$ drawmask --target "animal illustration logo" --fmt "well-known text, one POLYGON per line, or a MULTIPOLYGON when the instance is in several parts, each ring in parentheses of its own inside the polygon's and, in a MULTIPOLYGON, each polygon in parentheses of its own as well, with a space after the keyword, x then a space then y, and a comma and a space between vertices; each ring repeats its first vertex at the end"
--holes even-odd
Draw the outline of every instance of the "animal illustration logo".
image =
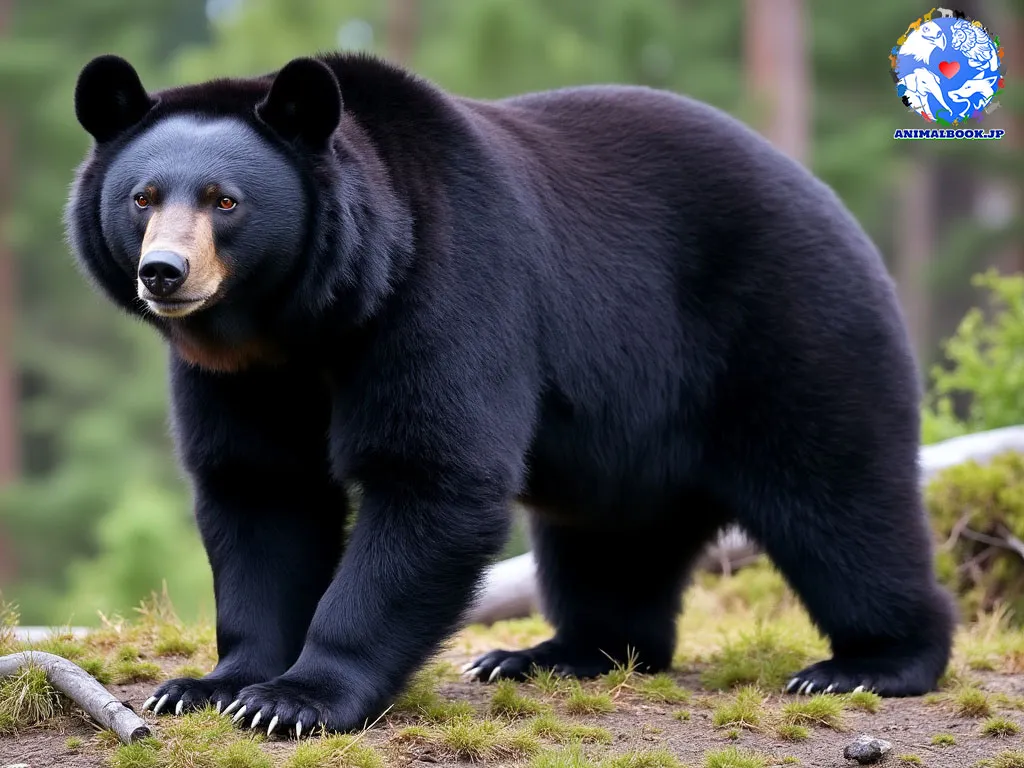
POLYGON ((1004 88, 1003 51, 998 37, 994 36, 978 21, 969 18, 963 12, 940 8, 935 8, 911 24, 890 51, 890 68, 897 94, 910 110, 920 115, 928 122, 944 126, 961 126, 969 121, 980 122, 996 105, 994 100, 997 93, 1004 88))

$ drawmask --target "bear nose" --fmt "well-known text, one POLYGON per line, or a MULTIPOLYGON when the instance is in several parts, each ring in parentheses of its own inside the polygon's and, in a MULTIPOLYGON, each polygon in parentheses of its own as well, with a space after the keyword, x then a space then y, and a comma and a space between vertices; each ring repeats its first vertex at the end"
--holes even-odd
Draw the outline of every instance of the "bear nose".
POLYGON ((139 263, 138 276, 145 287, 153 294, 160 297, 167 297, 174 293, 184 282, 188 273, 188 263, 183 257, 172 251, 153 251, 146 254, 139 263))

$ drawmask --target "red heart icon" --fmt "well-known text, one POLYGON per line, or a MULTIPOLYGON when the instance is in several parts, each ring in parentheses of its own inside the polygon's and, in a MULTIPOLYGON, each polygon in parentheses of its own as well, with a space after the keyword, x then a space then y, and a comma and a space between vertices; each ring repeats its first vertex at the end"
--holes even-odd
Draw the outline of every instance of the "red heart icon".
POLYGON ((958 72, 960 68, 959 62, 953 61, 944 61, 939 64, 938 68, 942 75, 948 79, 954 77, 958 72))

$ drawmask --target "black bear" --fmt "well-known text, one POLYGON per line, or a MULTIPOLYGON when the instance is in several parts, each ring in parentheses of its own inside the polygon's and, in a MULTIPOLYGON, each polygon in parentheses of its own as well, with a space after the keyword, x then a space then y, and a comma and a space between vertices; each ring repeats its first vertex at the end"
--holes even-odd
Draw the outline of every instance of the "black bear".
POLYGON ((948 660, 955 614, 933 571, 931 538, 918 487, 919 381, 892 283, 876 248, 830 189, 738 121, 693 99, 641 87, 591 86, 485 101, 457 97, 386 62, 360 54, 295 58, 276 73, 147 92, 128 61, 102 56, 84 66, 75 90, 75 115, 96 141, 79 169, 66 213, 70 242, 84 271, 113 302, 156 328, 168 341, 174 435, 194 491, 197 520, 214 574, 219 662, 210 676, 161 684, 146 706, 175 713, 212 702, 246 724, 274 731, 347 730, 376 715, 458 626, 487 565, 503 548, 514 499, 528 505, 545 604, 556 635, 533 649, 489 652, 467 670, 472 679, 522 678, 532 665, 579 677, 598 675, 631 652, 651 672, 671 665, 682 592, 694 559, 722 526, 737 523, 764 547, 831 642, 833 657, 796 673, 790 690, 845 692, 863 686, 892 697, 932 690, 948 660), (346 541, 347 488, 361 489, 361 505, 346 541))

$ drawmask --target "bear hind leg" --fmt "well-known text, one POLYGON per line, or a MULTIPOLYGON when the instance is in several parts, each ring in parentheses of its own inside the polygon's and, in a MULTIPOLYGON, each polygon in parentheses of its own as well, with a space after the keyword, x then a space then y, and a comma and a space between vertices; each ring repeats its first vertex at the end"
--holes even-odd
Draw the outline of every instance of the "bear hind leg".
POLYGON ((796 673, 784 688, 787 692, 807 694, 823 692, 841 693, 867 689, 889 697, 920 695, 934 690, 948 662, 956 616, 949 596, 937 583, 933 569, 930 533, 916 486, 908 482, 903 488, 865 483, 859 487, 873 489, 857 498, 830 496, 829 509, 789 498, 775 503, 777 508, 740 522, 762 545, 802 601, 816 625, 830 640, 833 657, 796 673))
POLYGON ((598 530, 575 525, 560 525, 538 517, 532 520, 532 536, 545 613, 556 629, 554 637, 531 648, 516 651, 494 650, 465 665, 464 678, 491 681, 501 678, 526 679, 533 668, 550 669, 557 675, 584 678, 599 676, 634 660, 637 671, 653 673, 669 669, 675 649, 676 624, 681 608, 682 593, 691 568, 709 540, 726 522, 717 511, 695 501, 681 515, 677 509, 672 516, 688 520, 688 526, 665 525, 617 530, 598 530))

